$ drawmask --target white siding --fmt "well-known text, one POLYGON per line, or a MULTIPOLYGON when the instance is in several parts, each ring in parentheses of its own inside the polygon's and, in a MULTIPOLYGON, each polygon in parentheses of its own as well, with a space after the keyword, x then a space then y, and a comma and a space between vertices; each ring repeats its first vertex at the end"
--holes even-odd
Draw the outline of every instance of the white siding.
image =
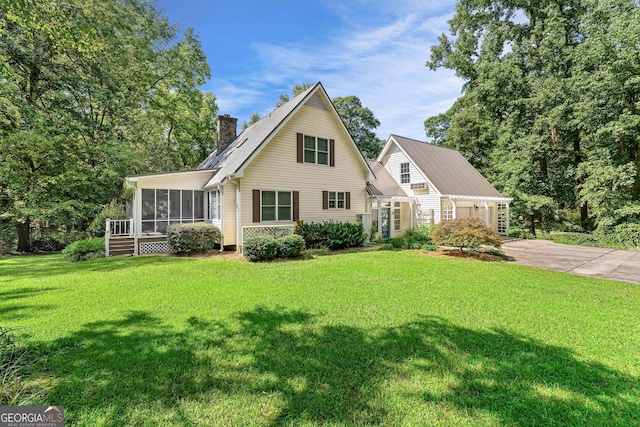
MULTIPOLYGON (((355 222, 357 214, 366 212, 366 177, 367 169, 355 148, 334 115, 330 112, 303 105, 299 110, 246 168, 241 179, 242 215, 241 222, 243 226, 256 225, 265 225, 270 223, 253 223, 252 210, 252 190, 299 191, 299 218, 307 223, 329 220, 345 222, 355 222), (303 163, 297 163, 297 133, 335 140, 335 167, 303 163), (331 191, 350 192, 350 210, 322 209, 322 190, 331 191)), ((275 224, 291 224, 290 221, 275 224)))
POLYGON ((222 193, 222 231, 224 239, 224 246, 237 245, 237 240, 236 219, 237 215, 236 204, 236 185, 231 183, 224 184, 221 189, 222 193))
MULTIPOLYGON (((394 144, 389 149, 383 161, 385 167, 409 197, 413 197, 418 201, 418 205, 414 210, 420 209, 427 213, 433 210, 435 223, 440 222, 441 210, 440 200, 441 194, 430 184, 426 178, 415 166, 403 152, 394 144), (400 178, 400 164, 409 162, 410 183, 402 184, 400 178), (423 190, 417 191, 412 190, 410 184, 424 182, 429 187, 427 191, 423 190)), ((413 212, 414 222, 418 216, 418 212, 413 212)))

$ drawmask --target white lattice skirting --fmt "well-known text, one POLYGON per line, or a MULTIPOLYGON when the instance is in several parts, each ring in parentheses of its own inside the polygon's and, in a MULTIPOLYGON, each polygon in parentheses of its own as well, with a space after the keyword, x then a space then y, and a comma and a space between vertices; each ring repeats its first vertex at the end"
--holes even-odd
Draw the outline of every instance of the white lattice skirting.
POLYGON ((149 242, 145 243, 139 243, 139 253, 144 254, 161 253, 170 252, 169 246, 167 242, 149 242))
POLYGON ((295 225, 289 226, 271 226, 243 227, 242 232, 243 230, 243 242, 250 238, 262 236, 271 236, 277 238, 293 234, 295 230, 295 225))

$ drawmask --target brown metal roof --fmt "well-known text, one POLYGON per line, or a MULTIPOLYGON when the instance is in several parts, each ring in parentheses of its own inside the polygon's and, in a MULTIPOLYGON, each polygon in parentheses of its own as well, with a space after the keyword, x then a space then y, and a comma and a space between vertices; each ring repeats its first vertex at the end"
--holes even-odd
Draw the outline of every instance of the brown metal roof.
POLYGON ((453 195, 483 197, 503 197, 460 153, 455 150, 396 135, 390 135, 397 144, 410 158, 414 164, 431 182, 443 195, 453 195))
POLYGON ((378 180, 367 184, 367 193, 372 196, 408 197, 402 189, 384 166, 379 162, 375 160, 366 160, 377 179, 378 180))

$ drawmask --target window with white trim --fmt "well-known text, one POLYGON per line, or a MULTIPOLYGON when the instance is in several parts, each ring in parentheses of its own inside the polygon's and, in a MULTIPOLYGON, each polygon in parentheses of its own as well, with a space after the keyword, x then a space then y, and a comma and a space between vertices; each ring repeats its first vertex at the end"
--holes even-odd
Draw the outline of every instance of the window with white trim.
POLYGON ((260 207, 261 211, 261 221, 292 221, 292 193, 283 191, 261 191, 261 203, 260 207))
POLYGON ((221 200, 219 190, 209 192, 209 220, 220 220, 221 204, 221 200))
POLYGON ((328 194, 328 208, 331 209, 345 209, 345 192, 334 192, 330 191, 328 194))
POLYGON ((194 190, 142 189, 142 233, 148 235, 166 235, 166 230, 168 225, 181 223, 200 222, 204 221, 205 215, 205 204, 204 191, 194 190))
POLYGON ((325 165, 329 165, 329 140, 325 138, 321 138, 312 136, 304 135, 303 143, 304 153, 303 155, 304 159, 304 163, 311 163, 325 165))
POLYGON ((401 183, 405 184, 406 183, 410 183, 410 175, 409 164, 408 162, 406 163, 401 163, 400 166, 400 177, 401 183))

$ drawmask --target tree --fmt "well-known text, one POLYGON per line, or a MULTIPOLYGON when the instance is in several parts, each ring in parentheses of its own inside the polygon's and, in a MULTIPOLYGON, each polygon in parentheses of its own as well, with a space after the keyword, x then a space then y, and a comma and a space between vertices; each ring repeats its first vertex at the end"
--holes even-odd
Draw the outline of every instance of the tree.
POLYGON ((357 146, 366 158, 376 158, 382 149, 384 142, 378 138, 374 131, 380 124, 370 109, 362 106, 360 99, 356 96, 351 95, 346 97, 337 97, 332 100, 333 104, 357 146))
MULTIPOLYGON (((583 228, 588 226, 589 203, 595 203, 589 180, 597 180, 602 169, 600 159, 610 158, 620 174, 626 164, 634 164, 634 184, 620 193, 637 202, 640 185, 639 141, 640 119, 637 108, 638 78, 640 67, 637 55, 640 25, 639 10, 632 2, 621 0, 596 1, 546 0, 530 4, 514 0, 500 1, 459 0, 450 27, 453 40, 442 34, 426 65, 433 69, 440 67, 452 69, 464 80, 463 95, 447 113, 427 120, 424 129, 437 143, 457 149, 506 193, 523 201, 530 211, 547 212, 551 200, 552 209, 580 209, 583 228)), ((597 217, 611 211, 593 207, 591 214, 597 217)))
POLYGON ((118 196, 123 178, 128 174, 154 171, 166 167, 171 169, 193 167, 215 143, 213 136, 213 118, 217 111, 213 95, 199 92, 196 88, 209 77, 209 68, 196 38, 189 29, 180 37, 178 28, 159 15, 152 3, 114 0, 78 0, 67 2, 63 9, 56 1, 44 0, 35 7, 29 2, 8 2, 0 6, 0 57, 4 60, 0 82, 0 162, 0 181, 2 191, 3 221, 12 223, 18 229, 18 250, 29 251, 29 234, 34 227, 70 230, 86 228, 100 207, 118 196))
POLYGON ((261 119, 260 115, 257 113, 253 113, 250 118, 249 122, 245 121, 243 121, 242 126, 242 130, 244 130, 256 123, 261 119))

